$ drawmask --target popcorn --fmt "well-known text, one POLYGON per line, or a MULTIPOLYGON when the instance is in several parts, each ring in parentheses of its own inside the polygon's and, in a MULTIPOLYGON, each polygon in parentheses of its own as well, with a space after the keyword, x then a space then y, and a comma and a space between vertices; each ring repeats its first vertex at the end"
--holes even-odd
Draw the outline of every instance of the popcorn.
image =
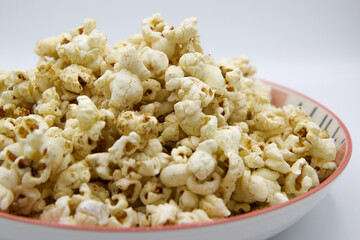
POLYGON ((60 222, 60 223, 64 221, 63 219, 65 219, 69 217, 71 213, 71 210, 69 204, 70 200, 70 196, 61 196, 55 203, 55 204, 48 205, 44 210, 40 217, 41 220, 50 221, 60 222))
POLYGON ((141 175, 131 172, 131 173, 125 176, 126 177, 122 177, 119 179, 115 179, 114 177, 115 182, 114 183, 117 188, 126 195, 127 198, 129 203, 134 203, 138 198, 140 194, 142 187, 142 183, 140 182, 141 176, 141 175))
POLYGON ((273 171, 266 168, 260 168, 252 172, 248 169, 246 169, 243 176, 237 181, 234 195, 231 197, 235 200, 239 202, 245 202, 249 203, 256 202, 264 202, 271 199, 274 194, 281 191, 281 187, 277 180, 280 175, 278 172, 273 171))
POLYGON ((310 188, 315 187, 320 183, 317 175, 314 169, 310 166, 308 164, 304 158, 302 158, 298 160, 293 164, 289 173, 286 177, 285 180, 285 192, 288 194, 293 194, 296 196, 308 191, 310 188))
POLYGON ((196 27, 197 23, 197 19, 193 17, 189 18, 188 18, 181 22, 179 26, 178 27, 174 29, 164 27, 163 34, 165 38, 172 42, 183 44, 189 41, 196 36, 197 32, 198 31, 196 27))
POLYGON ((25 71, 18 69, 19 70, 14 70, 9 73, 9 84, 6 90, 1 92, 0 99, 0 105, 5 112, 14 110, 17 106, 27 107, 31 106, 35 101, 33 93, 33 85, 30 79, 31 75, 25 71))
POLYGON ((59 176, 55 184, 54 189, 54 198, 57 199, 65 195, 70 196, 73 194, 74 190, 79 189, 83 182, 84 183, 89 182, 91 176, 90 173, 89 168, 86 162, 85 161, 81 161, 72 165, 67 169, 62 172, 59 176))
POLYGON ((113 156, 112 161, 115 163, 121 163, 121 158, 124 156, 130 156, 139 148, 140 142, 140 137, 137 133, 133 132, 129 132, 131 133, 127 136, 123 136, 115 142, 111 148, 109 148, 108 152, 113 156))
POLYGON ((249 58, 243 55, 238 55, 240 56, 235 57, 229 61, 223 60, 226 64, 235 66, 235 67, 239 68, 245 77, 249 77, 253 76, 256 72, 256 67, 249 65, 249 58))
POLYGON ((99 153, 91 154, 87 155, 86 159, 85 160, 89 165, 89 166, 92 171, 92 175, 95 177, 99 177, 102 179, 106 180, 110 180, 113 178, 112 175, 112 171, 110 168, 111 160, 113 156, 109 153, 108 152, 104 153, 99 153))
POLYGON ((179 206, 182 210, 187 211, 193 210, 197 208, 198 206, 199 199, 197 195, 188 190, 181 190, 182 192, 178 200, 179 204, 179 206))
POLYGON ((40 39, 37 43, 36 47, 34 50, 35 53, 40 56, 46 56, 56 58, 58 57, 58 52, 57 54, 56 46, 63 40, 61 36, 54 36, 52 37, 47 38, 43 39, 40 39))
POLYGON ((120 57, 119 62, 115 65, 114 70, 117 71, 113 73, 110 71, 105 72, 103 76, 96 80, 94 84, 96 88, 100 91, 105 92, 105 97, 110 98, 109 105, 117 110, 122 110, 129 107, 133 107, 133 105, 139 102, 142 98, 143 90, 141 85, 141 81, 147 80, 150 76, 150 72, 145 66, 142 62, 139 55, 133 47, 127 47, 124 51, 120 53, 120 57))
POLYGON ((158 137, 158 120, 150 114, 144 113, 146 114, 139 114, 135 112, 131 111, 124 111, 118 115, 116 123, 116 127, 120 135, 127 135, 133 131, 139 135, 140 139, 147 140, 158 137))
POLYGON ((76 118, 67 120, 65 125, 64 130, 61 135, 72 142, 79 158, 84 157, 97 147, 97 141, 99 141, 101 132, 104 127, 106 123, 100 117, 100 112, 92 101, 86 96, 78 96, 77 99, 78 103, 76 115, 76 118))
POLYGON ((11 204, 12 203, 14 199, 14 195, 12 191, 8 189, 1 185, 0 186, 0 210, 4 211, 4 210, 8 209, 11 204))
POLYGON ((117 194, 115 194, 110 198, 112 199, 107 198, 105 201, 106 205, 109 210, 110 215, 115 216, 122 213, 128 206, 128 204, 127 199, 125 195, 121 193, 117 194), (113 203, 114 201, 115 205, 113 203))
POLYGON ((276 111, 271 108, 275 108, 270 105, 264 105, 260 106, 256 106, 254 110, 255 114, 254 118, 255 124, 255 128, 260 131, 264 132, 265 137, 266 136, 273 136, 279 134, 281 134, 284 130, 284 125, 285 125, 283 117, 278 115, 276 111))
POLYGON ((172 78, 166 82, 166 89, 172 92, 168 99, 169 101, 192 100, 196 101, 197 100, 201 100, 201 106, 204 107, 208 106, 214 97, 214 93, 212 89, 207 85, 198 79, 191 77, 183 77, 179 78, 172 78))
POLYGON ((199 100, 191 101, 193 100, 184 100, 180 102, 179 102, 174 105, 175 115, 178 122, 182 130, 188 135, 200 136, 200 131, 201 127, 205 124, 205 116, 206 116, 201 110, 201 101, 199 100))
POLYGON ((175 164, 167 166, 161 171, 160 178, 161 182, 166 186, 171 187, 175 187, 182 186, 186 184, 188 179, 191 174, 187 164, 183 164, 179 163, 181 164, 175 164))
POLYGON ((275 143, 271 143, 265 147, 264 152, 265 166, 266 166, 271 169, 278 171, 284 174, 288 173, 290 170, 290 165, 285 161, 283 156, 280 151, 277 147, 275 143))
POLYGON ((142 61, 141 58, 134 47, 126 47, 123 52, 120 53, 120 57, 119 62, 115 65, 114 70, 120 71, 123 69, 125 69, 136 75, 140 81, 144 81, 150 77, 150 72, 146 67, 142 61))
POLYGON ((151 48, 157 50, 164 52, 170 59, 173 55, 175 51, 176 45, 164 37, 163 36, 162 32, 164 28, 167 24, 163 22, 163 17, 159 14, 154 14, 152 17, 144 19, 142 22, 142 26, 141 28, 143 37, 147 42, 151 43, 151 48))
POLYGON ((84 28, 88 30, 86 31, 80 30, 81 33, 65 38, 59 43, 56 46, 56 51, 60 58, 67 62, 84 66, 92 69, 95 73, 99 72, 99 64, 102 59, 102 55, 106 49, 106 36, 102 33, 95 29, 93 31, 92 28, 94 27, 94 21, 90 19, 85 19, 83 24, 88 26, 93 25, 92 27, 84 28), (87 23, 90 21, 93 22, 92 24, 87 23))
POLYGON ((17 186, 19 181, 19 177, 15 169, 16 168, 12 168, 8 169, 7 168, 2 166, 1 168, 0 166, 0 185, 4 188, 11 190, 14 190, 16 186, 17 186))
POLYGON ((259 168, 264 167, 265 164, 263 159, 259 154, 258 152, 251 152, 243 158, 245 165, 250 168, 259 168))
POLYGON ((181 48, 191 41, 192 39, 196 37, 197 31, 196 25, 197 23, 197 18, 189 18, 184 20, 177 28, 171 27, 163 21, 163 17, 159 14, 154 14, 152 17, 144 19, 142 23, 142 34, 145 40, 151 44, 151 49, 162 51, 167 55, 169 59, 177 59, 179 56, 175 56, 177 48, 181 48))
POLYGON ((189 40, 191 41, 186 42, 188 43, 183 44, 179 52, 180 57, 181 56, 187 53, 197 52, 203 54, 203 50, 201 45, 200 42, 200 37, 201 36, 197 35, 189 40))
POLYGON ((189 147, 185 146, 180 146, 176 148, 173 148, 171 152, 171 156, 176 163, 184 163, 188 162, 188 158, 192 155, 193 151, 189 147))
POLYGON ((188 162, 188 166, 191 172, 195 175, 197 179, 201 180, 205 180, 214 170, 216 163, 216 159, 211 155, 217 151, 217 145, 216 141, 212 140, 207 140, 201 143, 200 143, 195 152, 190 157, 188 162))
POLYGON ((132 227, 137 226, 137 225, 139 222, 139 216, 140 214, 136 212, 133 208, 129 207, 120 212, 116 215, 109 218, 108 223, 107 221, 106 226, 115 227, 132 227))
POLYGON ((188 189, 194 193, 201 195, 207 195, 215 193, 219 187, 220 183, 220 175, 216 172, 215 172, 210 175, 210 179, 207 181, 198 181, 194 175, 190 175, 186 182, 186 187, 187 185, 188 189))
POLYGON ((201 80, 209 86, 220 93, 222 88, 224 85, 224 79, 219 68, 207 62, 207 59, 203 55, 199 53, 187 53, 182 56, 179 61, 179 65, 182 69, 182 70, 190 75, 195 77, 201 80))
POLYGON ((209 218, 205 211, 204 211, 200 209, 196 209, 191 212, 182 212, 178 214, 177 224, 186 224, 193 223, 206 222, 211 221, 211 218, 209 218))
POLYGON ((154 77, 158 76, 166 70, 168 66, 169 62, 167 55, 161 51, 150 49, 152 48, 146 47, 142 49, 141 58, 141 59, 143 63, 147 69, 151 69, 151 76, 154 77))
POLYGON ((109 191, 107 189, 97 182, 92 182, 88 183, 85 183, 81 184, 79 191, 84 197, 84 198, 91 199, 103 202, 105 202, 107 198, 108 200, 109 195, 109 191))
MULTIPOLYGON (((107 78, 104 77, 106 82, 108 83, 108 88, 111 93, 111 97, 109 103, 110 106, 117 110, 122 110, 128 107, 132 107, 132 106, 140 101, 142 97, 143 91, 141 83, 136 75, 126 70, 124 70, 117 73, 113 73, 107 78)), ((95 83, 95 87, 100 86, 100 81, 103 79, 98 79, 95 83)))
POLYGON ((59 75, 59 80, 61 81, 56 82, 56 85, 59 85, 59 89, 63 92, 61 96, 63 100, 72 100, 76 98, 80 94, 91 96, 92 94, 93 84, 96 78, 92 73, 91 69, 76 64, 72 64, 61 71, 59 75))
POLYGON ((14 198, 14 202, 16 202, 16 210, 13 210, 18 214, 22 214, 26 215, 31 213, 32 212, 38 212, 42 210, 37 208, 37 204, 42 200, 43 201, 41 198, 41 194, 39 190, 35 188, 28 188, 22 185, 18 186, 14 189, 14 193, 15 197, 14 198))
POLYGON ((140 193, 140 198, 143 204, 146 205, 157 205, 166 202, 169 198, 172 191, 170 188, 167 188, 162 185, 158 178, 151 178, 143 187, 140 193))
POLYGON ((104 225, 108 222, 109 211, 105 204, 102 203, 97 201, 91 200, 84 200, 86 201, 81 202, 77 208, 74 217, 76 224, 85 225, 104 225))
POLYGON ((0 119, 0 132, 5 136, 10 138, 14 138, 15 136, 15 127, 16 123, 15 119, 8 117, 10 118, 4 118, 0 119))
POLYGON ((167 82, 172 79, 177 78, 183 78, 185 74, 181 68, 181 67, 175 65, 171 65, 166 69, 165 74, 165 81, 167 82))
POLYGON ((3 150, 5 147, 14 143, 14 140, 13 139, 6 136, 2 134, 0 134, 0 150, 3 150))
POLYGON ((288 201, 288 197, 287 197, 286 193, 284 193, 276 192, 275 194, 268 199, 269 205, 272 206, 288 201))
POLYGON ((204 222, 241 214, 285 202, 316 187, 337 167, 335 162, 336 148, 334 140, 305 114, 301 107, 287 106, 280 108, 271 105, 270 87, 252 78, 256 71, 245 56, 215 62, 209 54, 204 54, 198 34, 196 17, 187 18, 176 27, 169 25, 159 13, 142 20, 141 33, 109 46, 105 34, 97 30, 95 20, 86 18, 81 26, 54 37, 38 40, 34 51, 40 58, 34 70, 0 71, 0 210, 13 214, 37 218, 41 220, 73 225, 77 224, 110 227, 143 227, 204 222))
POLYGON ((311 125, 307 127, 308 134, 307 132, 306 138, 312 145, 311 149, 310 150, 310 155, 317 158, 321 158, 325 160, 329 160, 330 161, 335 158, 336 152, 336 148, 334 143, 334 139, 320 137, 321 131, 318 126, 317 127, 315 123, 310 124, 311 125))
MULTIPOLYGON (((159 95, 161 90, 162 90, 161 85, 157 80, 152 79, 148 79, 142 82, 143 91, 143 95, 142 100, 144 102, 150 102, 154 101, 157 97, 158 93, 159 95)), ((155 108, 151 113, 154 115, 162 115, 160 114, 155 114, 155 108)), ((154 104, 156 104, 155 102, 154 104)))
POLYGON ((183 138, 185 134, 183 130, 181 128, 178 121, 176 116, 175 113, 171 113, 165 117, 165 121, 159 126, 161 132, 160 141, 163 142, 174 142, 179 140, 183 138))
POLYGON ((238 214, 250 212, 251 208, 250 204, 246 203, 239 203, 236 201, 232 200, 227 204, 228 208, 232 214, 238 214))
POLYGON ((147 205, 146 207, 146 211, 150 218, 151 226, 157 226, 167 224, 175 223, 179 211, 178 207, 175 202, 171 200, 169 203, 160 204, 156 206, 154 205, 147 205))
POLYGON ((208 195, 206 196, 200 200, 199 205, 200 209, 202 209, 206 212, 209 217, 213 218, 226 217, 230 215, 230 212, 225 205, 222 199, 217 197, 214 195, 208 195))
POLYGON ((60 109, 61 105, 61 101, 59 96, 56 91, 56 87, 53 87, 46 90, 42 93, 42 98, 38 101, 37 105, 34 110, 35 113, 40 115, 44 117, 46 122, 49 124, 47 125, 52 125, 56 122, 58 123, 60 122, 60 118, 62 115, 62 113, 60 109), (50 122, 46 120, 50 118, 50 122))

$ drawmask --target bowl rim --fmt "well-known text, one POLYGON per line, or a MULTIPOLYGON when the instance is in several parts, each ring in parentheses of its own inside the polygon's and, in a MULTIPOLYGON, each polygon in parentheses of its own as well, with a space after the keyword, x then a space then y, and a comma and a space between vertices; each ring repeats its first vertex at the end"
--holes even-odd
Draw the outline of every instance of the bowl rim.
POLYGON ((184 224, 164 226, 138 227, 110 227, 100 226, 78 225, 73 225, 54 222, 42 221, 42 220, 15 215, 0 211, 0 218, 4 220, 8 220, 20 222, 26 224, 36 225, 39 227, 49 227, 56 228, 60 230, 74 230, 85 231, 108 232, 161 232, 175 230, 187 230, 229 223, 255 217, 260 215, 264 215, 270 212, 286 207, 302 200, 319 191, 324 188, 341 174, 347 165, 351 157, 352 151, 352 141, 348 130, 342 121, 331 111, 323 105, 309 97, 301 93, 287 87, 259 78, 254 78, 254 80, 259 80, 272 87, 275 87, 290 92, 308 100, 321 107, 336 119, 340 127, 344 131, 347 147, 346 153, 343 160, 335 171, 327 178, 317 186, 306 192, 285 202, 272 206, 235 216, 204 222, 184 224))

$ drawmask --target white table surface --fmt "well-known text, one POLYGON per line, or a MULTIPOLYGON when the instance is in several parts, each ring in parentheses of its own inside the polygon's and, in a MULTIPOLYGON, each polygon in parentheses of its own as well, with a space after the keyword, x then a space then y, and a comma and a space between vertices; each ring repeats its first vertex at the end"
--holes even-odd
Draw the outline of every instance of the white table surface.
POLYGON ((33 52, 36 41, 41 38, 59 34, 81 25, 84 17, 93 17, 97 19, 98 29, 108 35, 108 41, 112 44, 133 34, 140 33, 141 20, 159 11, 171 25, 176 25, 185 17, 196 16, 199 20, 199 32, 204 51, 213 55, 216 60, 233 57, 239 54, 246 54, 258 69, 257 77, 266 79, 299 91, 323 104, 340 117, 348 128, 353 140, 353 153, 349 165, 333 185, 327 197, 308 214, 294 225, 271 239, 276 240, 325 239, 329 240, 342 239, 357 239, 360 233, 359 217, 360 213, 359 201, 360 197, 359 189, 360 153, 359 148, 360 138, 360 1, 215 1, 132 1, 105 1, 101 3, 94 1, 1 1, 0 16, 0 69, 24 68, 29 69, 34 67, 38 57, 33 52))

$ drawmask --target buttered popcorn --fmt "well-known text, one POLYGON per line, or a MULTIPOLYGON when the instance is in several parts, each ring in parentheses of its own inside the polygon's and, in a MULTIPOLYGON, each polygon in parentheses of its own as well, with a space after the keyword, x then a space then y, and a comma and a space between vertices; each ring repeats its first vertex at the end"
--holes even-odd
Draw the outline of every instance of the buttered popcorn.
POLYGON ((256 70, 245 56, 217 62, 203 52, 198 34, 196 18, 187 18, 176 27, 167 24, 159 13, 142 21, 141 33, 110 46, 104 33, 96 30, 96 20, 86 18, 82 26, 57 36, 39 40, 34 48, 40 59, 35 69, 28 71, 19 69, 0 72, 0 211, 65 224, 77 224, 116 227, 154 226, 209 221, 232 216, 279 204, 306 192, 320 184, 337 166, 334 162, 336 151, 334 140, 307 116, 300 107, 286 106, 279 108, 271 105, 270 88, 252 77, 256 70))

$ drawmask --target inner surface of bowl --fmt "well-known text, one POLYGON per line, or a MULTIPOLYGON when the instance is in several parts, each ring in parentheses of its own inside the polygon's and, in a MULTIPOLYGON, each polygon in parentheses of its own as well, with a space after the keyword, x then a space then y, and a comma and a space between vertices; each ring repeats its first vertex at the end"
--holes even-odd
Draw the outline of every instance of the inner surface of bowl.
MULTIPOLYGON (((92 226, 75 226, 41 221, 36 219, 32 219, 0 212, 0 221, 1 219, 0 229, 7 228, 15 234, 18 227, 15 223, 20 221, 22 224, 33 225, 40 225, 43 227, 67 230, 97 231, 104 232, 157 232, 165 230, 189 230, 212 226, 220 226, 225 224, 254 219, 259 216, 265 216, 273 212, 277 212, 277 214, 282 214, 282 209, 297 204, 326 187, 329 183, 339 176, 346 166, 350 158, 352 149, 351 139, 347 129, 338 117, 325 107, 304 95, 292 90, 270 82, 264 81, 267 84, 271 86, 272 103, 276 106, 279 107, 289 104, 302 107, 322 129, 326 130, 335 141, 337 149, 336 162, 338 168, 325 180, 318 186, 303 194, 283 203, 263 209, 254 211, 240 215, 214 221, 210 222, 181 225, 163 226, 158 227, 116 228, 92 226)), ((271 236, 269 232, 268 238, 289 225, 285 222, 283 223, 279 222, 279 226, 277 232, 272 231, 271 236)), ((260 221, 255 224, 261 224, 260 221)), ((256 221, 262 220, 257 219, 256 221)), ((306 214, 302 212, 301 214, 306 214)), ((262 236, 267 236, 263 234, 262 236)))

